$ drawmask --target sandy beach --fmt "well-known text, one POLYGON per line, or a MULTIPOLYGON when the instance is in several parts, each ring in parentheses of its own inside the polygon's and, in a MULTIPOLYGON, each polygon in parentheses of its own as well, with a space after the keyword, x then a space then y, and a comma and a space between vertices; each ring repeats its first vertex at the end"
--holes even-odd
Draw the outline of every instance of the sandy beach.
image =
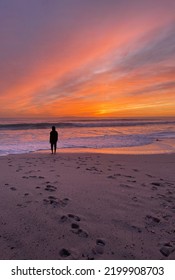
POLYGON ((48 153, 34 153, 18 155, 11 155, 0 158, 1 181, 0 188, 1 195, 0 212, 0 259, 80 259, 84 260, 93 259, 175 259, 175 222, 174 218, 175 210, 175 175, 174 171, 175 161, 175 154, 147 155, 128 155, 85 153, 59 153, 52 155, 48 153))

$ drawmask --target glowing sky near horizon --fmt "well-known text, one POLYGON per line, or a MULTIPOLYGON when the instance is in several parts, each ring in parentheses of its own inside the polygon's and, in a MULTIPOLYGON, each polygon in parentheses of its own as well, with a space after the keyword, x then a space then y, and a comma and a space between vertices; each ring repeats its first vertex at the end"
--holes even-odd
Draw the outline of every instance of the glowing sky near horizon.
POLYGON ((63 0, 37 0, 0 0, 0 102, 1 106, 0 117, 66 117, 71 116, 82 117, 161 116, 175 116, 175 0, 63 0))

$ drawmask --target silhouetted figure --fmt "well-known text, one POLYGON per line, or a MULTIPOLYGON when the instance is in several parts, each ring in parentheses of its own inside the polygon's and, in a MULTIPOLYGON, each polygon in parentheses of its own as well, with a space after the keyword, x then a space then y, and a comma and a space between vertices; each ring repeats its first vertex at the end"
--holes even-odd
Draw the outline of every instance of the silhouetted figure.
POLYGON ((50 140, 52 155, 53 153, 53 147, 54 149, 54 153, 56 153, 57 144, 58 138, 58 133, 55 128, 55 126, 52 126, 52 131, 50 133, 50 140))

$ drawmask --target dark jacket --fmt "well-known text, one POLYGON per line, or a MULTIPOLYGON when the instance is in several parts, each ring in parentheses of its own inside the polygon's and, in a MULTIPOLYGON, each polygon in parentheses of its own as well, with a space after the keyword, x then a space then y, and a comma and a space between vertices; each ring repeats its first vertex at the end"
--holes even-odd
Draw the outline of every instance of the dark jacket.
POLYGON ((58 132, 57 131, 53 131, 53 129, 50 133, 50 143, 54 144, 55 143, 58 141, 58 132))

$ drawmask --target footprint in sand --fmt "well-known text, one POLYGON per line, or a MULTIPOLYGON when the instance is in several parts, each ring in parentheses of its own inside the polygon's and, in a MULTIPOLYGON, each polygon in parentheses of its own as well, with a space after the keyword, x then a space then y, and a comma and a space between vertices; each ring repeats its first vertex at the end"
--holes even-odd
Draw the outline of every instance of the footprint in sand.
POLYGON ((112 175, 111 175, 106 178, 112 179, 116 179, 116 177, 112 175))
POLYGON ((22 207, 24 205, 20 204, 17 204, 18 207, 22 207))
POLYGON ((79 225, 75 223, 72 223, 71 226, 71 228, 75 230, 79 229, 79 225))
POLYGON ((81 220, 79 216, 72 214, 68 214, 67 216, 65 215, 62 216, 59 221, 60 223, 71 222, 72 222, 71 225, 71 232, 78 235, 79 236, 84 238, 88 238, 89 235, 88 232, 80 228, 80 225, 77 223, 81 220))
POLYGON ((97 239, 96 241, 96 245, 95 246, 92 250, 93 254, 97 255, 95 254, 101 254, 101 256, 104 252, 105 247, 106 243, 104 239, 97 239))
MULTIPOLYGON (((173 216, 169 214, 166 214, 161 217, 167 221, 172 218, 173 218, 173 216)), ((175 231, 174 230, 174 232, 175 232, 175 231)))
POLYGON ((62 200, 60 200, 60 205, 63 207, 67 206, 68 202, 69 202, 69 198, 65 198, 62 200))
POLYGON ((81 220, 80 217, 73 214, 68 214, 68 217, 75 220, 76 221, 80 221, 81 220))
POLYGON ((54 207, 59 206, 59 202, 57 198, 53 196, 49 196, 48 199, 43 199, 44 204, 49 205, 49 204, 53 206, 54 207))
MULTIPOLYGON (((77 223, 72 223, 71 225, 71 229, 72 233, 79 235, 79 236, 84 238, 88 238, 89 235, 88 232, 80 228, 79 224, 77 223)), ((78 221, 76 222, 80 221, 80 218, 78 216, 74 216, 74 214, 72 218, 76 221, 78 221)))
POLYGON ((155 186, 154 186, 151 188, 154 192, 154 190, 158 190, 159 189, 155 186))
POLYGON ((149 174, 146 174, 147 178, 148 177, 152 178, 155 177, 149 174))
POLYGON ((22 208, 26 208, 26 206, 21 204, 17 204, 18 207, 22 208))
POLYGON ((137 200, 139 199, 135 196, 131 198, 133 199, 132 200, 135 202, 139 201, 137 200))
POLYGON ((46 191, 52 192, 56 191, 57 187, 51 185, 47 185, 45 188, 46 191))
POLYGON ((22 176, 23 179, 29 179, 29 177, 27 176, 22 176))
POLYGON ((167 243, 166 243, 160 248, 160 252, 166 257, 167 257, 172 253, 175 251, 175 247, 169 242, 167 243))
POLYGON ((106 244, 105 240, 101 239, 97 239, 96 242, 97 245, 101 246, 105 246, 106 244))
POLYGON ((162 186, 162 184, 158 182, 152 182, 151 184, 154 186, 162 186))
POLYGON ((135 179, 135 177, 130 175, 126 175, 123 177, 135 179))
POLYGON ((150 226, 154 226, 160 223, 160 219, 156 217, 150 215, 146 215, 145 220, 147 225, 150 226))
POLYGON ((122 175, 119 173, 116 173, 113 175, 118 177, 122 175))
POLYGON ((14 191, 18 190, 14 187, 9 188, 13 191, 14 191))
POLYGON ((59 255, 63 258, 69 257, 71 254, 71 252, 67 249, 64 248, 60 250, 59 255))
POLYGON ((67 198, 65 198, 61 200, 56 197, 52 196, 49 196, 48 199, 43 199, 44 204, 48 205, 52 205, 54 208, 59 206, 63 207, 67 206, 67 205, 69 201, 69 199, 67 198))
POLYGON ((127 182, 132 183, 136 183, 136 180, 127 180, 127 182))
POLYGON ((64 215, 62 216, 61 217, 59 221, 60 223, 64 223, 68 221, 68 217, 64 215))
POLYGON ((133 186, 125 184, 120 184, 120 187, 125 188, 133 188, 133 186))
MULTIPOLYGON (((78 227, 71 230, 71 231, 76 234, 80 236, 80 237, 87 238, 88 238, 89 234, 84 230, 80 228, 79 229, 79 225, 76 225, 78 227)), ((75 223, 74 226, 75 227, 75 223)))
POLYGON ((67 214, 69 215, 65 215, 61 216, 60 220, 59 221, 60 223, 64 223, 69 221, 70 222, 73 220, 77 222, 79 222, 81 220, 78 216, 71 214, 67 214))

